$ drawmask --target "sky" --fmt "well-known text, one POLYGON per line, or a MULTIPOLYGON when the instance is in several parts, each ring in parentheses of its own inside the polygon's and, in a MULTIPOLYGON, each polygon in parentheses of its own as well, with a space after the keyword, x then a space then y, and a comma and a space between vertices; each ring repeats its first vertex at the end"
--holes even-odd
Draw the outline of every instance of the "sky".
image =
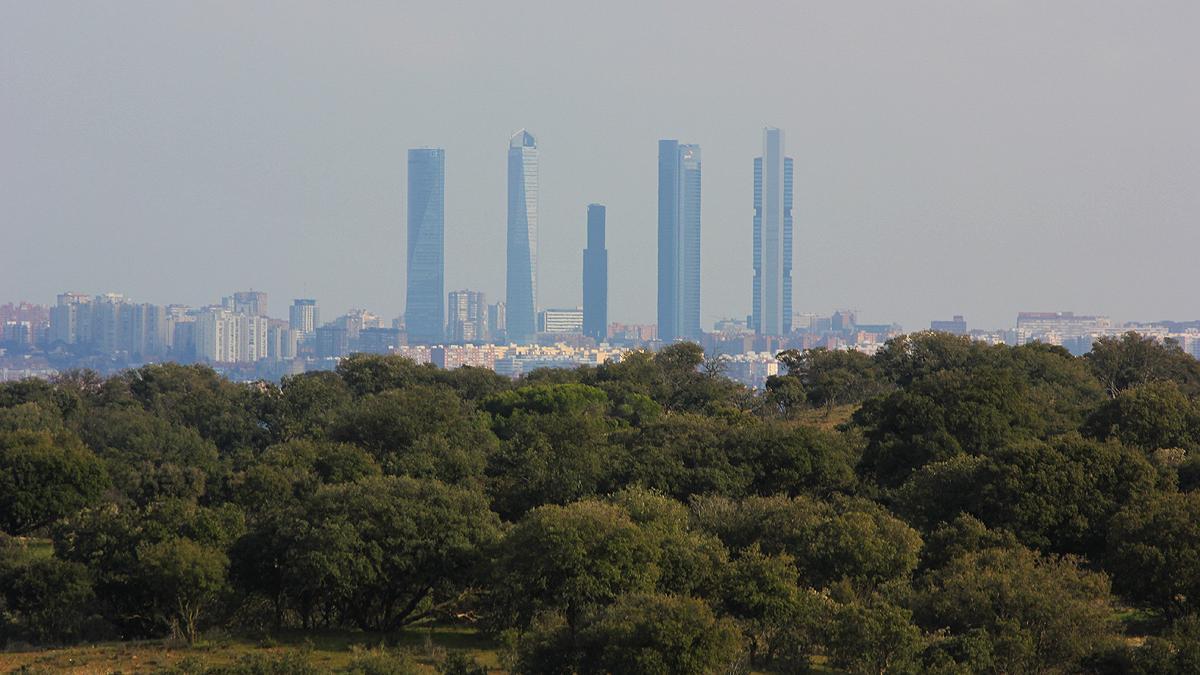
POLYGON ((504 296, 506 150, 509 136, 523 126, 537 136, 541 156, 540 306, 579 306, 587 203, 607 205, 611 321, 652 323, 656 314, 657 140, 673 137, 703 150, 702 321, 747 315, 751 303, 752 169, 764 125, 783 128, 794 165, 795 312, 857 308, 860 321, 925 328, 930 320, 963 313, 971 327, 1009 327, 1019 311, 1076 311, 1127 320, 1200 319, 1200 39, 1200 3, 1190 0, 930 1, 673 1, 199 2, 0 2, 0 299, 51 303, 59 291, 118 292, 138 301, 203 305, 243 289, 265 290, 274 316, 285 316, 292 297, 316 297, 326 319, 357 306, 390 318, 404 311, 406 149, 422 145, 446 148, 446 289, 483 290, 491 302, 504 296))

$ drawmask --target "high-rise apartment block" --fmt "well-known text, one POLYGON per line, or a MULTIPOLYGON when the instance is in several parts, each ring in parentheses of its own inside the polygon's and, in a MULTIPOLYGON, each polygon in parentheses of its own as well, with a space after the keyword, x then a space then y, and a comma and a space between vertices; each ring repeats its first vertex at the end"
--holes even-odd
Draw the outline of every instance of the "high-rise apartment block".
POLYGON ((508 154, 507 266, 506 283, 507 334, 510 341, 529 342, 536 331, 537 282, 538 276, 538 209, 539 195, 538 150, 535 138, 523 128, 511 137, 508 154))
POLYGON ((569 334, 578 334, 583 332, 584 311, 581 307, 572 309, 546 309, 539 313, 538 330, 542 333, 569 334))
POLYGON ((291 329, 296 330, 301 340, 310 338, 319 324, 319 308, 315 299, 295 299, 290 309, 289 322, 291 329))
POLYGON ((583 334, 599 342, 603 342, 607 339, 608 269, 605 237, 606 223, 606 207, 599 204, 589 204, 587 208, 587 245, 583 253, 583 334))
POLYGON ((449 320, 447 327, 448 341, 455 344, 482 341, 488 339, 488 308, 484 293, 467 290, 451 291, 448 295, 449 320))
POLYGON ((792 316, 792 279, 793 231, 792 208, 793 162, 784 152, 784 132, 775 128, 765 128, 763 134, 763 155, 754 160, 753 285, 751 328, 760 335, 784 335, 790 333, 792 316))
POLYGON ((267 293, 260 291, 252 291, 236 291, 232 297, 232 310, 236 313, 264 317, 268 316, 267 305, 267 293))
POLYGON ((659 147, 658 221, 658 336, 665 342, 700 338, 701 164, 701 154, 699 145, 681 144, 675 140, 660 140, 659 147))
POLYGON ((950 333, 956 335, 967 335, 967 325, 963 315, 954 315, 952 320, 935 320, 931 321, 930 329, 934 331, 950 333))
POLYGON ((442 340, 445 317, 444 303, 444 229, 445 151, 439 148, 423 148, 408 150, 408 213, 407 289, 405 312, 405 322, 409 341, 413 343, 434 344, 442 340))

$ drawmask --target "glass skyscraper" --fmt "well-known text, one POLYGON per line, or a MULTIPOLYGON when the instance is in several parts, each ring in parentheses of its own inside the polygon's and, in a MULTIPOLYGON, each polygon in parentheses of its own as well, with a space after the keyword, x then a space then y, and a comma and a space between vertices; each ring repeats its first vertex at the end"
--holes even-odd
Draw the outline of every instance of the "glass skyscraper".
POLYGON ((784 132, 775 128, 765 128, 763 132, 763 155, 754 160, 753 284, 752 327, 759 335, 784 335, 790 333, 792 326, 792 276, 793 234, 792 205, 793 161, 784 155, 784 132))
POLYGON ((701 185, 701 154, 699 145, 679 143, 675 140, 659 140, 658 243, 658 333, 661 341, 670 342, 680 339, 698 340, 701 336, 700 317, 701 185))
POLYGON ((508 158, 507 267, 506 292, 507 331, 509 340, 516 342, 530 342, 536 333, 537 266, 538 184, 538 152, 535 138, 523 128, 511 137, 508 158))
POLYGON ((587 208, 587 245, 583 253, 583 334, 602 343, 607 337, 607 252, 605 246, 606 211, 605 206, 598 204, 589 204, 587 208))
POLYGON ((434 344, 443 341, 444 316, 444 150, 437 148, 422 148, 408 150, 408 212, 407 290, 405 312, 405 324, 410 343, 434 344))

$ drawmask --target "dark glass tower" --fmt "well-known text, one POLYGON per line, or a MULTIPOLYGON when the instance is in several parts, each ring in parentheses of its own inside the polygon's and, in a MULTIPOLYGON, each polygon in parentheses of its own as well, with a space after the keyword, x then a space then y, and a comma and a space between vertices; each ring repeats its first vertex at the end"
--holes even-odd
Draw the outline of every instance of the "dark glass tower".
POLYGON ((444 149, 423 148, 408 150, 408 233, 407 288, 405 321, 409 342, 430 344, 442 342, 444 323, 444 149))
POLYGON ((607 340, 607 252, 605 247, 606 207, 599 204, 589 204, 587 208, 587 245, 583 253, 583 334, 600 342, 607 340))
POLYGON ((701 180, 701 154, 699 145, 680 144, 674 140, 659 140, 658 245, 658 333, 661 341, 670 342, 681 339, 698 340, 701 336, 700 322, 701 180))

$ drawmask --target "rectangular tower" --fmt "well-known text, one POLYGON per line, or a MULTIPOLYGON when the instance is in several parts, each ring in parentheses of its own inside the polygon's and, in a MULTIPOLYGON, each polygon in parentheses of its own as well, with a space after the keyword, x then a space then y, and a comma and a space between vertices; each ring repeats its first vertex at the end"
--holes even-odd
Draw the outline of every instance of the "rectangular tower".
POLYGON ((532 341, 536 332, 536 315, 538 263, 538 151, 535 138, 523 128, 511 137, 508 155, 507 268, 505 305, 506 303, 508 337, 510 341, 520 343, 532 341))
POLYGON ((784 132, 775 128, 766 128, 763 132, 763 155, 754 160, 753 289, 751 326, 759 335, 785 335, 791 332, 792 302, 792 200, 793 162, 784 154, 784 132))
POLYGON ((660 140, 659 145, 658 286, 658 331, 661 341, 670 342, 681 339, 697 340, 701 337, 700 320, 701 182, 701 154, 699 145, 680 144, 675 140, 660 140))
POLYGON ((587 245, 583 253, 583 333, 597 342, 604 342, 607 336, 607 252, 605 246, 606 212, 605 206, 598 204, 589 204, 587 208, 587 245))
POLYGON ((444 150, 437 148, 422 148, 408 150, 408 200, 407 223, 408 228, 407 285, 405 312, 405 324, 410 343, 436 344, 442 340, 445 316, 444 299, 444 150))

